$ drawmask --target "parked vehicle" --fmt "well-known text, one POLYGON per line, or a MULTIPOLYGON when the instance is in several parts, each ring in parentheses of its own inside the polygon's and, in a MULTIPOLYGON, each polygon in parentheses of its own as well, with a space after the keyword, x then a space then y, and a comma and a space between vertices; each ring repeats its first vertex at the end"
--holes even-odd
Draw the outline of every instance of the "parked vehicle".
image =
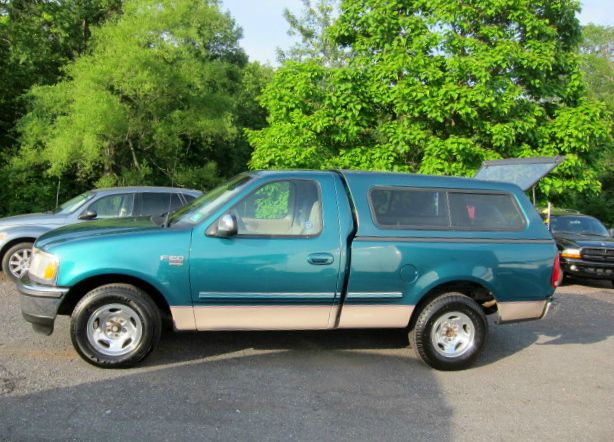
POLYGON ((152 216, 180 208, 203 193, 197 190, 162 187, 143 187, 122 187, 99 189, 86 192, 73 198, 61 205, 53 211, 8 217, 0 219, 0 256, 1 268, 10 279, 16 280, 26 272, 30 263, 32 245, 39 236, 46 232, 65 225, 96 219, 121 218, 136 216, 152 216))
MULTIPOLYGON (((566 275, 582 278, 601 279, 608 279, 614 287, 614 239, 611 234, 601 222, 597 219, 574 210, 555 209, 551 214, 549 220, 550 228, 560 252, 561 268, 561 279, 566 275)), ((547 210, 543 210, 541 215, 547 218, 547 210)))
POLYGON ((280 330, 299 329, 406 328, 412 346, 424 363, 441 370, 463 369, 475 361, 487 338, 487 314, 497 314, 500 323, 542 318, 546 314, 558 277, 558 256, 553 239, 524 193, 516 185, 456 178, 384 173, 317 171, 282 171, 243 173, 172 214, 166 224, 147 219, 114 219, 64 227, 39 237, 35 245, 30 270, 19 282, 23 317, 40 333, 51 334, 56 315, 71 315, 70 334, 76 350, 86 361, 101 367, 122 367, 138 363, 156 346, 161 332, 161 317, 171 317, 176 330, 280 330))

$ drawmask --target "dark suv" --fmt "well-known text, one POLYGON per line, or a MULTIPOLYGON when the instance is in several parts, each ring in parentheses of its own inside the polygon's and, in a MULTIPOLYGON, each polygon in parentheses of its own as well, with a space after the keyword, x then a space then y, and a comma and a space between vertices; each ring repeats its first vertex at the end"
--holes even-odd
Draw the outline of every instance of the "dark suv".
POLYGON ((170 210, 171 211, 183 206, 202 194, 200 191, 179 188, 138 186, 139 187, 118 187, 92 190, 79 195, 59 206, 54 211, 14 216, 0 219, 0 256, 1 268, 10 279, 16 280, 28 269, 32 245, 37 238, 44 233, 62 226, 95 219, 120 218, 159 215, 170 210))
MULTIPOLYGON (((550 229, 556 241, 560 254, 561 270, 567 275, 576 277, 596 279, 609 279, 614 286, 614 239, 604 225, 596 218, 582 214, 576 211, 559 209, 553 212, 550 217, 550 229)), ((542 214, 548 222, 547 214, 542 214)))

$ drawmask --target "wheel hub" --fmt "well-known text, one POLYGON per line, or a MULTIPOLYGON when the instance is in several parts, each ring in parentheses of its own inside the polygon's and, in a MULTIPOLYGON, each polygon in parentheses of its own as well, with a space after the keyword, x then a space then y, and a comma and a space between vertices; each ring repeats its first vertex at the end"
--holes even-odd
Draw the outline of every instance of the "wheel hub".
POLYGON ((115 318, 110 319, 105 325, 105 333, 107 337, 112 338, 118 338, 121 333, 126 333, 127 329, 122 326, 125 322, 124 320, 115 318))
POLYGON ((436 320, 431 330, 431 341, 435 350, 441 355, 450 358, 460 357, 467 352, 473 347, 475 339, 475 327, 472 321, 465 313, 453 311, 445 313, 436 320))
POLYGON ((31 256, 31 249, 22 249, 16 251, 9 259, 9 270, 15 277, 19 278, 29 269, 31 256))
POLYGON ((446 322, 446 326, 445 335, 447 339, 449 339, 454 338, 456 335, 456 331, 454 327, 447 323, 446 322))
POLYGON ((143 323, 136 311, 126 305, 120 304, 108 304, 99 308, 89 317, 87 327, 87 337, 90 344, 94 347, 96 351, 108 356, 121 356, 129 353, 137 347, 142 337, 143 331, 143 323))

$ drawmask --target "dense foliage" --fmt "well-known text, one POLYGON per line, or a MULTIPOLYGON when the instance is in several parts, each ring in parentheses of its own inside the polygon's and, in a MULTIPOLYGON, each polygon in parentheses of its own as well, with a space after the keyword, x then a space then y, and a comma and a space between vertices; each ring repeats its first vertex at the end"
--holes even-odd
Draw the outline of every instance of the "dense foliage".
POLYGON ((55 1, 35 0, 0 0, 0 149, 15 142, 15 121, 24 114, 24 103, 20 98, 33 84, 52 84, 60 78, 62 66, 88 50, 91 34, 91 27, 100 24, 121 11, 121 0, 59 0, 55 1))
MULTIPOLYGON (((270 74, 270 69, 250 63, 238 43, 240 31, 230 16, 220 12, 217 2, 197 0, 169 1, 132 0, 124 2, 122 15, 100 27, 92 29, 91 49, 63 67, 65 76, 53 85, 34 85, 25 97, 29 110, 18 123, 19 149, 9 162, 7 175, 11 186, 22 198, 12 198, 13 202, 32 201, 32 190, 28 183, 31 171, 44 176, 50 185, 42 196, 46 202, 58 181, 84 187, 136 184, 170 184, 200 188, 210 187, 222 177, 243 171, 250 155, 250 149, 243 134, 243 127, 260 128, 265 124, 264 113, 255 100, 270 74)), ((23 208, 14 204, 7 209, 13 211, 23 208)))
POLYGON ((345 54, 345 64, 327 67, 316 58, 288 62, 277 71, 272 82, 263 94, 262 102, 269 112, 269 127, 250 133, 250 140, 255 148, 251 163, 254 168, 285 167, 378 169, 454 175, 472 175, 483 160, 510 157, 566 155, 567 159, 552 176, 543 180, 540 187, 543 194, 562 200, 573 192, 588 193, 600 191, 599 172, 611 143, 610 123, 604 106, 586 96, 578 56, 581 29, 576 17, 578 3, 571 0, 475 0, 456 2, 445 0, 382 1, 372 0, 343 0, 339 17, 324 33, 325 37, 334 39, 345 54))
POLYGON ((53 208, 58 193, 61 201, 94 186, 136 184, 178 185, 203 189, 249 166, 253 168, 357 168, 471 176, 485 159, 563 155, 568 159, 540 184, 538 197, 586 211, 614 224, 613 132, 614 128, 614 28, 589 25, 582 30, 577 20, 578 0, 303 0, 303 13, 284 12, 291 34, 300 40, 292 47, 279 50, 280 69, 250 63, 239 45, 240 29, 215 0, 0 0, 0 215, 53 208))
MULTIPOLYGON (((0 0, 0 173, 3 185, 0 191, 0 214, 27 211, 39 208, 53 208, 58 181, 43 176, 44 168, 34 165, 24 168, 13 166, 9 158, 20 155, 17 127, 18 120, 26 113, 26 100, 23 95, 34 85, 53 84, 61 78, 63 66, 88 51, 91 39, 91 28, 102 23, 121 12, 121 0, 0 0)), ((77 189, 66 180, 66 195, 72 195, 77 189)))
MULTIPOLYGON (((614 27, 587 25, 583 30, 583 38, 580 48, 581 64, 587 83, 590 96, 604 103, 610 113, 611 128, 614 133, 614 27)), ((585 212, 596 216, 610 226, 614 226, 614 149, 610 148, 600 178, 602 186, 602 192, 598 194, 580 195, 574 195, 571 205, 585 212)))

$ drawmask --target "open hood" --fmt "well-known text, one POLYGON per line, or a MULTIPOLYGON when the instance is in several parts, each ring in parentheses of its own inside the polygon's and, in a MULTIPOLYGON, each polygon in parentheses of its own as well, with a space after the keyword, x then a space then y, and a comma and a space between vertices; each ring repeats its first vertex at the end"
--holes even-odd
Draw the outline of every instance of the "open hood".
POLYGON ((512 183, 517 185, 524 191, 528 190, 538 181, 566 159, 563 155, 554 157, 523 158, 484 161, 481 168, 473 178, 488 181, 495 181, 512 183))

